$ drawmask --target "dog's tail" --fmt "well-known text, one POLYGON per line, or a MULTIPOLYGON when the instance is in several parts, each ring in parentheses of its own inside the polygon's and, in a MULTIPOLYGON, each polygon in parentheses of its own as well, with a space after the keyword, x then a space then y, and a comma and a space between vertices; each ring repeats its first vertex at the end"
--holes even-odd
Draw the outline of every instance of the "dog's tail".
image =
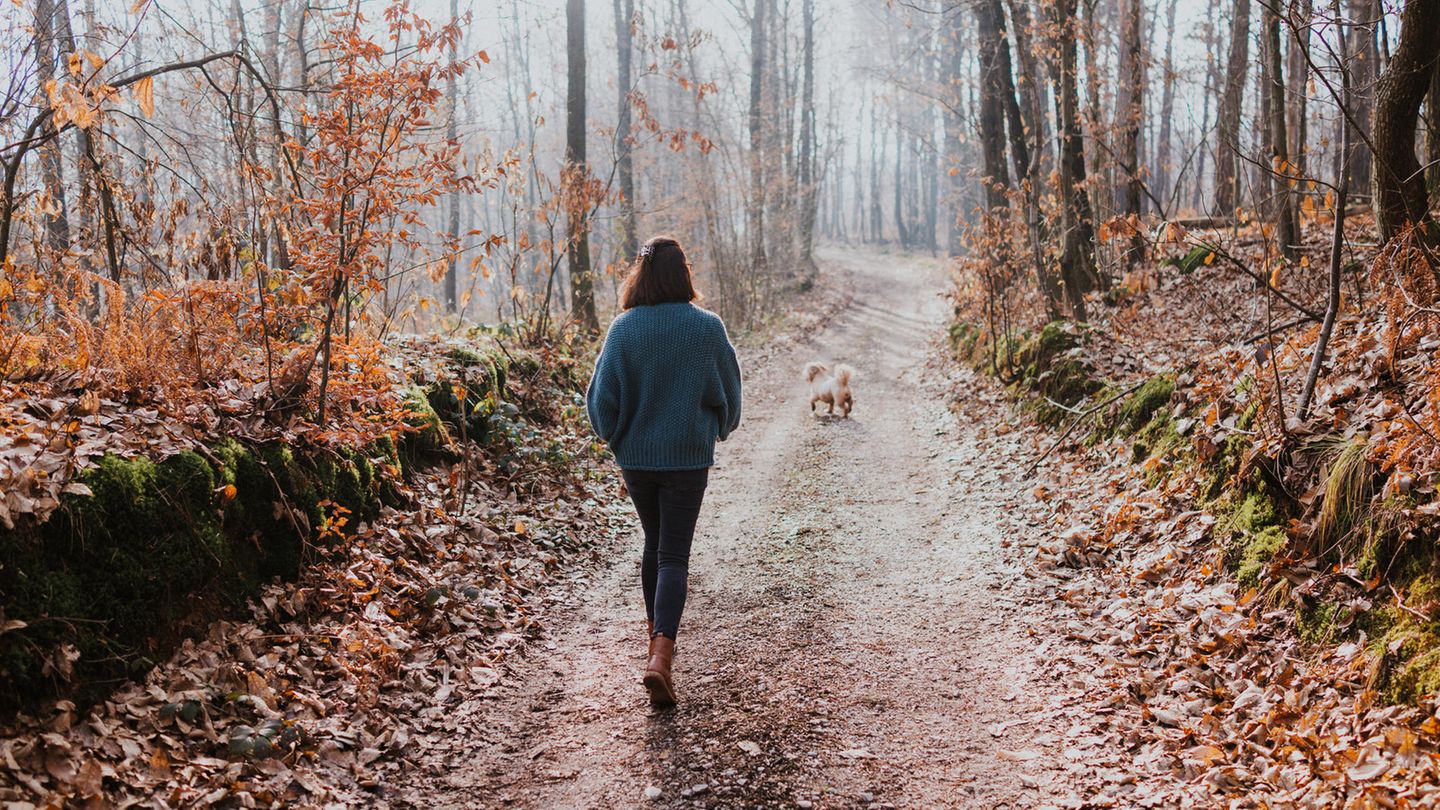
POLYGON ((813 382, 816 377, 826 372, 827 368, 824 364, 817 362, 812 362, 805 365, 804 375, 807 382, 813 382))
POLYGON ((849 365, 839 364, 834 367, 834 376, 841 386, 848 386, 855 372, 849 365))

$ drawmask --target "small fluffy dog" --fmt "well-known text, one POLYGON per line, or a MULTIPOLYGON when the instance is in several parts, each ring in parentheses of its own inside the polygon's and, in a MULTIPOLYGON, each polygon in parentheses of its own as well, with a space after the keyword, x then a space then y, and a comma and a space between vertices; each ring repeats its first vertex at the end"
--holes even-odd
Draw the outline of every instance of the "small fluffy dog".
POLYGON ((837 364, 832 370, 820 362, 811 362, 805 368, 805 377, 810 386, 810 408, 813 414, 817 402, 825 402, 829 407, 827 413, 833 415, 837 406, 840 408, 842 418, 848 418, 854 403, 854 397, 850 385, 855 371, 847 365, 837 364))

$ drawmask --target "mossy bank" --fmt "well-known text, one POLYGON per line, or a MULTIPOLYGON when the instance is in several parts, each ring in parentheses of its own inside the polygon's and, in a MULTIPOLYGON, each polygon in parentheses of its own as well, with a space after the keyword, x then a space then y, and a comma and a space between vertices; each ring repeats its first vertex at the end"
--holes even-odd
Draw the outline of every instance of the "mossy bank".
POLYGON ((511 472, 530 465, 569 461, 565 449, 544 439, 541 428, 577 414, 584 375, 570 355, 503 352, 480 341, 465 343, 416 368, 408 395, 410 430, 394 440, 383 438, 366 447, 337 449, 223 438, 162 458, 106 456, 79 474, 49 520, 0 532, 0 715, 31 709, 46 699, 67 698, 83 704, 100 698, 120 682, 143 674, 185 638, 202 632, 211 621, 236 611, 268 581, 293 579, 334 544, 343 542, 363 522, 376 520, 385 504, 402 506, 403 477, 430 464, 452 458, 462 436, 481 449, 494 468, 511 472))
POLYGON ((1042 424, 1071 432, 1077 440, 1091 445, 1112 439, 1127 439, 1131 459, 1154 485, 1182 474, 1192 481, 1196 505, 1216 515, 1213 537, 1218 557, 1243 589, 1254 589, 1271 605, 1293 604, 1297 635, 1311 645, 1364 640, 1371 655, 1370 685, 1389 701, 1412 702, 1440 690, 1440 558, 1400 523, 1401 505, 1374 497, 1382 485, 1367 458, 1364 437, 1325 437, 1300 446, 1279 459, 1264 456, 1255 426, 1260 409, 1254 380, 1241 379, 1224 398, 1200 401, 1184 384, 1186 375, 1164 373, 1124 386, 1100 377, 1085 360, 1089 327, 1059 321, 1009 340, 993 340, 976 326, 957 321, 950 326, 950 345, 958 361, 1003 380, 1012 396, 1042 424), (1317 572, 1307 587, 1294 587, 1285 573, 1301 563, 1317 572), (1200 431, 1197 422, 1224 429, 1200 431), (1315 492, 1304 500, 1294 493, 1315 492))

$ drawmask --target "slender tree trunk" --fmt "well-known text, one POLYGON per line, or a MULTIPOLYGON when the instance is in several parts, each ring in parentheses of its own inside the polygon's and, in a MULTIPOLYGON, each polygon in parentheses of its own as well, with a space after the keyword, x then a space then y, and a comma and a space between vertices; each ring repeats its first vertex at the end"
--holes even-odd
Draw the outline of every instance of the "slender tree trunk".
POLYGON ((1217 124, 1215 213, 1227 217, 1234 211, 1238 197, 1237 185, 1239 174, 1241 108, 1245 89, 1249 58, 1250 0, 1235 0, 1232 15, 1227 65, 1217 124))
POLYGON ((767 7, 765 0, 755 0, 751 26, 751 70, 748 121, 750 153, 750 197, 748 209, 748 225, 750 248, 750 271, 763 274, 766 266, 764 215, 766 199, 763 154, 763 84, 766 67, 766 29, 767 7))
POLYGON ((1286 113, 1286 87, 1284 78, 1279 15, 1270 9, 1263 9, 1266 43, 1264 50, 1266 59, 1269 109, 1269 145, 1274 193, 1274 211, 1277 237, 1282 255, 1288 259, 1295 257, 1299 239, 1294 196, 1290 189, 1299 183, 1295 167, 1289 159, 1286 113))
MULTIPOLYGON (((1380 16, 1380 0, 1351 0, 1354 25, 1350 30, 1349 50, 1351 66, 1352 108, 1357 127, 1364 133, 1371 133, 1375 99, 1375 85, 1379 72, 1380 57, 1377 45, 1377 29, 1380 16)), ((1348 187, 1351 194, 1369 194, 1372 188, 1374 157, 1368 148, 1351 148, 1347 170, 1349 174, 1348 187)))
MULTIPOLYGON (((1170 0, 1167 7, 1166 20, 1166 43, 1162 66, 1163 71, 1160 113, 1160 129, 1154 145, 1156 171, 1155 192, 1165 207, 1158 213, 1162 218, 1168 216, 1173 207, 1172 201, 1180 199, 1171 187, 1174 98, 1175 74, 1173 60, 1173 51, 1177 0, 1170 0)), ((1208 90, 1204 102, 1206 120, 1202 121, 1202 135, 1208 122, 1208 90)))
POLYGON ((634 196, 635 192, 632 153, 632 116, 630 95, 632 88, 632 27, 634 19, 634 0, 614 0, 617 59, 617 124, 616 139, 619 152, 617 169, 620 195, 622 261, 631 261, 638 251, 638 239, 634 196))
MULTIPOLYGON (((450 192, 448 201, 447 252, 446 270, 443 281, 443 295, 446 311, 453 314, 458 311, 458 277, 457 268, 460 224, 460 193, 457 189, 450 192)), ((447 128, 447 140, 453 144, 458 143, 458 126, 459 108, 458 85, 456 78, 453 74, 447 80, 448 115, 447 128)), ((452 19, 459 19, 458 0, 451 0, 450 11, 452 19)), ((452 61, 457 60, 456 44, 452 42, 449 55, 452 61)))
POLYGON ((1426 103, 1426 182, 1431 202, 1440 199, 1440 63, 1432 72, 1426 103))
POLYGON ((1057 37, 1056 47, 1057 57, 1051 63, 1055 88, 1056 128, 1060 143, 1059 192, 1062 208, 1063 243, 1061 261, 1061 278, 1064 295, 1070 305, 1072 317, 1080 322, 1087 319, 1084 295, 1089 291, 1106 286, 1104 277, 1097 272, 1094 254, 1094 230, 1091 206, 1086 188, 1086 167, 1083 146, 1084 140, 1078 96, 1075 0, 1054 0, 1051 21, 1057 37))
MULTIPOLYGON (((1119 167, 1124 176, 1118 207, 1123 214, 1139 216, 1144 187, 1140 165, 1140 139, 1144 108, 1143 91, 1145 75, 1145 57, 1142 40, 1144 8, 1141 0, 1126 0, 1123 16, 1121 75, 1117 94, 1116 123, 1120 130, 1118 157, 1119 167)), ((1127 266, 1132 266, 1144 259, 1145 239, 1141 234, 1134 234, 1123 259, 1127 266)))
POLYGON ((568 263, 571 291, 571 316, 586 332, 598 332, 598 320, 595 305, 589 246, 588 201, 584 192, 588 171, 586 151, 587 128, 586 99, 585 0, 567 0, 566 10, 567 32, 567 122, 566 169, 570 192, 567 211, 569 235, 568 263))
POLYGON ((905 149, 905 140, 900 111, 897 106, 895 122, 895 139, 896 147, 894 165, 894 212, 897 234, 897 240, 902 247, 910 247, 910 236, 905 219, 903 201, 904 184, 903 167, 903 160, 905 149))
POLYGON ((946 201, 947 233, 947 254, 952 257, 960 255, 963 217, 962 202, 967 181, 963 173, 962 138, 963 121, 960 112, 962 102, 960 94, 965 56, 964 43, 964 15, 958 10, 950 10, 948 14, 948 23, 942 31, 943 72, 944 78, 942 91, 945 164, 947 179, 946 201))
MULTIPOLYGON (((79 182, 79 195, 75 209, 75 222, 67 222, 67 229, 71 238, 81 250, 81 264, 89 270, 88 248, 94 244, 94 213, 96 209, 91 190, 94 183, 94 173, 88 156, 92 153, 90 131, 76 126, 74 158, 79 182)), ((59 53, 67 55, 78 51, 68 0, 54 0, 53 28, 59 53)), ((56 151, 60 149, 57 138, 56 151)))
POLYGON ((1313 12, 1313 0, 1290 0, 1289 23, 1294 35, 1289 38, 1287 68, 1288 88, 1288 129, 1291 139, 1288 151, 1291 163, 1296 167, 1296 174, 1303 175, 1305 171, 1308 146, 1308 126, 1307 115, 1310 41, 1313 12))
MULTIPOLYGON (((1212 98, 1219 95, 1222 80, 1219 71, 1218 46, 1215 19, 1219 0, 1208 0, 1205 28, 1205 43, 1207 55, 1207 70, 1202 102, 1202 119, 1197 148, 1198 152, 1197 167, 1194 177, 1192 205, 1196 210, 1202 210, 1206 183, 1207 158, 1213 153, 1206 145, 1210 138, 1212 98)), ((1177 192, 1176 199, 1180 199, 1177 192)))
POLYGON ((1011 188, 1005 153, 1005 105, 1001 96, 1004 83, 1000 76, 1002 69, 1000 55, 1001 35, 997 18, 998 4, 992 0, 982 0, 974 5, 979 52, 980 86, 980 107, 976 122, 981 150, 984 191, 987 212, 997 216, 1008 204, 1006 192, 1011 188))
POLYGON ((1376 220, 1381 242, 1389 241, 1407 225, 1428 220, 1428 201, 1423 174, 1416 153, 1417 122, 1421 104, 1428 90, 1440 53, 1440 0, 1408 0, 1401 10, 1400 39, 1377 86, 1373 141, 1375 149, 1376 170, 1374 174, 1376 220))
MULTIPOLYGON (((1342 117, 1340 147, 1334 162, 1338 202, 1335 211, 1329 267, 1327 303, 1321 329, 1312 355, 1312 359, 1297 407, 1298 418, 1303 421, 1308 418, 1311 400, 1322 368, 1328 345, 1341 304, 1342 260, 1345 241, 1344 237, 1345 203, 1349 171, 1348 153, 1351 147, 1351 129, 1342 117)), ((1341 87, 1340 105, 1349 108, 1351 101, 1351 84, 1345 33, 1336 36, 1340 65, 1341 87)), ((1340 18, 1340 1, 1333 0, 1332 7, 1335 18, 1340 18)))
POLYGON ((813 276, 815 269, 813 250, 817 198, 814 173, 815 151, 814 48, 814 0, 803 0, 803 72, 802 87, 799 168, 799 188, 801 197, 800 232, 800 262, 802 270, 807 276, 813 276))
MULTIPOLYGON (((70 239, 60 146, 58 137, 40 147, 40 159, 42 180, 54 212, 45 216, 47 243, 52 250, 62 253, 68 249, 70 239)), ((42 88, 55 77, 57 61, 57 43, 54 23, 57 11, 53 0, 38 0, 35 9, 35 29, 34 38, 38 85, 42 88)))
POLYGON ((1006 29, 1005 14, 1000 0, 983 0, 989 7, 989 15, 993 22, 997 35, 995 42, 996 54, 995 86, 1004 109, 1014 176, 1018 183, 1029 177, 1031 163, 1022 112, 1014 77, 1010 48, 1010 37, 1006 29))

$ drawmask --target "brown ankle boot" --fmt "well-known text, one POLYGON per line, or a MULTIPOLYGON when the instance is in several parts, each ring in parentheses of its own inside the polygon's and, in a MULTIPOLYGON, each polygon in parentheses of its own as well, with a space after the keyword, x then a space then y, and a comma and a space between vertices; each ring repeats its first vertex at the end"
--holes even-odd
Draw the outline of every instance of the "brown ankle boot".
POLYGON ((647 619, 646 624, 646 634, 647 642, 654 634, 654 624, 653 619, 647 619))
POLYGON ((675 641, 663 635, 656 635, 651 638, 649 650, 650 655, 642 682, 648 691, 651 704, 657 707, 667 707, 675 705, 676 700, 671 671, 675 645, 675 641))

